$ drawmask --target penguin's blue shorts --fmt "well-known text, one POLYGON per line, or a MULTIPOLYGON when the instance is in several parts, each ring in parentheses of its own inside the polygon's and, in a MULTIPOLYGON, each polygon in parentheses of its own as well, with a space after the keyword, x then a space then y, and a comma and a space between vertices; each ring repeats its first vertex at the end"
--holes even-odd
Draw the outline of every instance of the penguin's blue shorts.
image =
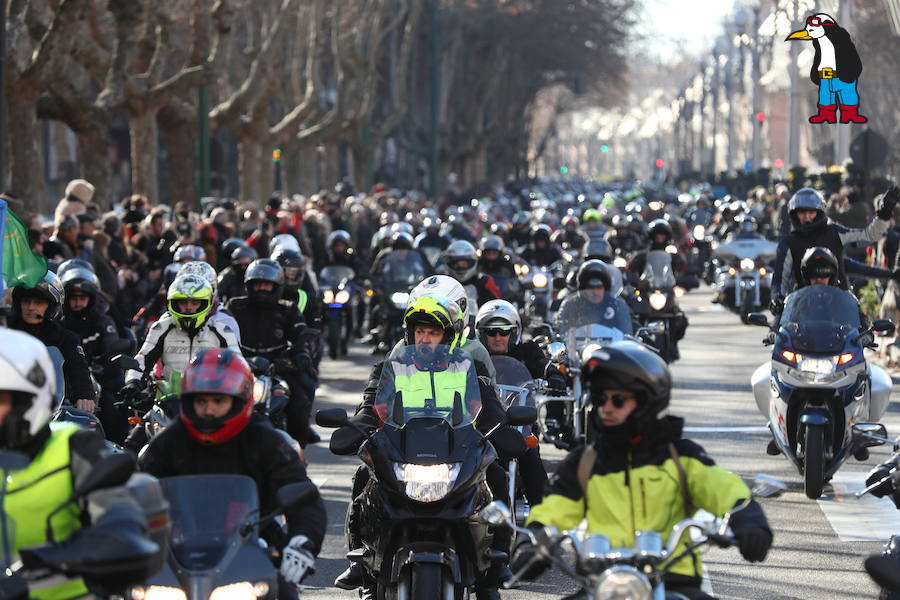
POLYGON ((857 91, 857 79, 847 84, 836 77, 829 79, 820 79, 819 86, 819 95, 818 104, 825 106, 829 106, 837 104, 846 105, 850 106, 859 104, 859 97, 857 91))

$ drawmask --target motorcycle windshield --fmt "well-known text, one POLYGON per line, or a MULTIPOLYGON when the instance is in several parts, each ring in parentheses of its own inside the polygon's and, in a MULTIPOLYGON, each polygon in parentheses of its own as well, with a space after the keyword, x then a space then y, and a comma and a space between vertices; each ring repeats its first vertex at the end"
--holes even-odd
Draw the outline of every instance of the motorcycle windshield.
POLYGON ((751 258, 758 262, 768 262, 774 259, 777 248, 777 244, 769 241, 761 236, 755 235, 750 238, 739 238, 735 236, 730 237, 727 243, 720 244, 716 249, 715 254, 727 260, 738 260, 746 258, 751 258))
POLYGON ((410 421, 419 418, 444 419, 455 429, 473 424, 481 408, 481 399, 474 359, 460 349, 442 345, 423 345, 402 346, 385 361, 376 394, 375 408, 381 422, 401 427, 410 421))
MULTIPOLYGON (((511 406, 535 406, 533 390, 533 379, 530 373, 523 363, 514 358, 504 355, 492 355, 491 360, 495 368, 500 400, 505 409, 511 406)), ((530 433, 531 426, 523 426, 518 429, 526 436, 530 433)))
POLYGON ((782 326, 791 336, 794 349, 801 352, 816 353, 835 353, 842 349, 847 336, 860 329, 859 307, 856 298, 849 292, 833 286, 821 285, 813 285, 798 290, 787 297, 781 320, 782 326))
POLYGON ((426 270, 421 257, 417 252, 409 250, 393 250, 386 258, 382 266, 380 275, 384 286, 389 289, 410 289, 424 279, 426 270))
POLYGON ((563 341, 568 344, 568 340, 576 329, 578 338, 589 337, 600 339, 605 343, 623 339, 625 332, 631 332, 631 316, 626 304, 622 301, 608 296, 604 290, 592 290, 588 289, 567 296, 561 305, 557 317, 557 329, 563 341))
POLYGON ((194 571, 211 569, 218 565, 233 542, 238 542, 240 538, 240 528, 250 515, 258 510, 258 496, 255 482, 250 477, 238 475, 197 475, 164 478, 159 481, 163 492, 170 505, 171 533, 169 543, 174 559, 185 569, 194 571))
POLYGON ((646 265, 640 279, 647 282, 651 287, 658 288, 670 288, 675 286, 676 282, 675 276, 673 272, 671 254, 663 250, 652 250, 647 253, 646 265))
POLYGON ((353 279, 355 275, 352 268, 345 266, 334 265, 328 266, 322 269, 319 275, 319 283, 321 288, 337 288, 343 281, 353 279))

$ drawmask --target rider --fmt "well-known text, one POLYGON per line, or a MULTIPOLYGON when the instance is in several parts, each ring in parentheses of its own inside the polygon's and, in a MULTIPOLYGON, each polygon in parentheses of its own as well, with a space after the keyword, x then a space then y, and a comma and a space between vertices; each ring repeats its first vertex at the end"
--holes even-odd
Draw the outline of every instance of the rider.
MULTIPOLYGON (((441 296, 421 296, 409 305, 404 316, 405 341, 407 346, 418 345, 432 346, 432 352, 439 344, 449 348, 451 353, 459 345, 460 337, 459 325, 462 321, 459 306, 453 301, 441 296)), ((374 404, 379 383, 385 369, 392 369, 392 362, 399 359, 390 358, 375 365, 363 395, 363 401, 352 420, 357 425, 370 430, 378 428, 380 420, 374 404)), ((352 495, 353 501, 349 506, 346 531, 349 549, 353 550, 362 546, 359 517, 362 504, 369 501, 367 484, 369 480, 367 468, 360 467, 355 475, 352 495)), ((478 431, 487 432, 504 419, 504 413, 494 388, 486 382, 486 373, 476 359, 475 364, 482 405, 476 421, 478 431)), ((360 598, 374 600, 375 582, 368 580, 362 567, 355 563, 335 579, 335 585, 343 589, 362 587, 360 598)), ((336 454, 354 454, 363 440, 356 428, 345 426, 332 434, 330 449, 336 454)), ((507 498, 506 473, 496 461, 487 470, 487 483, 496 498, 507 498)), ((492 569, 476 588, 476 597, 480 599, 500 598, 496 588, 502 573, 501 567, 492 569)), ((502 428, 491 438, 499 448, 511 447, 514 453, 522 454, 524 444, 519 433, 511 430, 505 433, 502 428), (518 436, 518 447, 514 438, 518 436)), ((509 548, 510 537, 502 532, 494 535, 494 549, 509 548)), ((435 372, 435 387, 440 387, 439 378, 453 379, 454 373, 435 372)))
POLYGON ((639 236, 630 229, 627 216, 623 214, 613 216, 611 224, 613 228, 606 234, 606 238, 614 251, 620 254, 627 255, 638 250, 641 244, 641 240, 639 236))
MULTIPOLYGON (((644 272, 649 251, 666 251, 673 243, 673 231, 669 222, 664 219, 656 219, 650 223, 648 232, 650 243, 647 249, 634 255, 629 265, 629 272, 634 281, 644 272)), ((678 253, 671 253, 672 270, 676 274, 684 272, 686 268, 686 263, 683 257, 678 253)))
POLYGON ((480 241, 480 255, 478 263, 479 270, 482 274, 493 278, 501 292, 501 296, 514 300, 521 300, 522 289, 511 258, 507 253, 503 239, 498 235, 489 235, 480 241))
POLYGON ((169 288, 167 296, 167 313, 152 325, 141 348, 135 358, 140 366, 139 370, 129 370, 126 374, 126 383, 119 396, 125 401, 133 399, 144 386, 142 381, 150 376, 159 360, 162 364, 162 379, 167 380, 175 373, 183 373, 192 357, 201 350, 212 348, 239 348, 239 341, 231 326, 211 323, 208 319, 214 294, 210 283, 198 274, 179 275, 169 288))
POLYGON ((594 323, 603 324, 621 331, 625 334, 631 334, 633 329, 631 312, 624 300, 612 294, 612 278, 609 270, 614 268, 594 258, 583 263, 577 271, 577 288, 580 293, 568 296, 561 304, 557 317, 558 331, 564 332, 576 327, 594 323))
POLYGON ((90 412, 94 411, 96 398, 90 376, 90 371, 77 335, 64 327, 60 322, 60 318, 64 301, 64 289, 58 277, 49 270, 33 289, 18 285, 12 289, 12 314, 8 322, 9 328, 23 331, 37 338, 48 347, 57 347, 62 356, 66 398, 73 402, 78 409, 90 412))
POLYGON ((469 300, 479 305, 501 297, 501 291, 492 277, 479 272, 478 267, 478 256, 475 248, 470 242, 463 240, 458 240, 449 245, 445 252, 444 259, 448 274, 466 287, 472 286, 474 293, 469 292, 469 300))
POLYGON ((562 259, 562 254, 558 247, 551 243, 551 228, 543 222, 532 227, 530 235, 530 244, 521 254, 521 258, 529 264, 534 266, 547 267, 562 259))
POLYGON ((278 372, 287 382, 291 395, 286 413, 288 433, 304 448, 310 440, 309 417, 312 405, 312 398, 308 397, 309 383, 302 380, 311 369, 311 354, 302 336, 306 328, 303 319, 294 303, 282 299, 284 284, 284 272, 278 263, 270 259, 257 259, 247 269, 244 277, 248 295, 230 299, 228 307, 245 333, 239 344, 245 357, 261 356, 274 363, 278 372))
POLYGON ((825 200, 819 192, 811 188, 803 188, 797 191, 788 203, 788 210, 793 230, 779 242, 772 282, 772 294, 770 308, 774 314, 782 310, 785 296, 794 290, 801 278, 800 267, 802 258, 807 249, 813 247, 824 247, 829 249, 837 259, 838 269, 838 285, 847 290, 847 280, 844 270, 844 244, 855 241, 875 241, 887 231, 893 215, 893 210, 900 198, 900 188, 892 187, 878 198, 876 217, 865 229, 850 229, 837 224, 829 223, 825 214, 825 200))
POLYGON ((244 284, 244 275, 248 266, 259 257, 257 251, 245 243, 241 243, 230 254, 230 265, 219 273, 217 283, 218 294, 222 302, 226 303, 232 298, 246 295, 246 290, 244 284))
MULTIPOLYGON (((277 508, 276 492, 287 484, 309 481, 303 462, 284 437, 270 426, 263 417, 254 414, 252 394, 254 378, 250 366, 237 350, 226 348, 204 349, 193 358, 182 376, 180 386, 181 397, 179 418, 151 440, 138 461, 139 468, 159 478, 184 475, 221 474, 245 475, 254 479, 260 498, 260 514, 268 514, 277 508)), ((279 585, 279 596, 283 598, 308 575, 314 571, 315 558, 321 548, 326 528, 326 515, 323 500, 317 499, 315 503, 284 509, 288 534, 274 521, 262 531, 262 536, 271 544, 281 549, 280 579, 292 585, 279 585)))
MULTIPOLYGON (((569 453, 552 477, 548 495, 540 505, 533 507, 527 520, 528 528, 539 529, 552 524, 562 531, 576 527, 586 517, 588 533, 601 533, 611 539, 613 547, 631 547, 637 530, 653 530, 667 536, 674 524, 701 508, 719 516, 741 505, 729 521, 742 555, 749 561, 763 561, 772 543, 772 532, 760 505, 752 500, 750 490, 738 476, 716 465, 698 444, 682 437, 683 418, 666 415, 671 393, 671 377, 665 362, 654 352, 635 342, 621 340, 596 351, 582 364, 581 377, 589 394, 591 443, 569 453)), ((677 591, 690 598, 711 598, 699 591, 703 572, 698 551, 677 562, 666 576, 667 591, 677 591)), ((530 563, 525 578, 534 579, 549 566, 525 536, 518 540, 512 567, 517 571, 530 563)))
POLYGON ((318 328, 321 322, 322 304, 319 291, 309 274, 303 257, 299 250, 285 247, 278 247, 270 256, 284 269, 285 281, 283 299, 295 302, 308 326, 318 328))
POLYGON ((362 262, 354 251, 351 234, 345 230, 337 230, 330 233, 326 241, 327 251, 327 259, 324 266, 344 266, 352 269, 357 276, 362 276, 362 262))
MULTIPOLYGON (((586 235, 580 231, 578 217, 573 214, 567 214, 560 222, 561 228, 551 235, 550 242, 553 246, 579 251, 584 246, 588 239, 586 235)), ((588 209, 593 211, 598 212, 594 209, 588 209)))
MULTIPOLYGON (((30 462, 24 469, 7 472, 3 508, 14 536, 13 555, 19 555, 21 549, 49 543, 48 533, 52 532, 56 548, 65 555, 82 554, 93 548, 114 547, 118 545, 152 552, 153 548, 146 538, 146 521, 144 513, 127 491, 120 487, 104 487, 76 500, 72 499, 73 487, 87 479, 95 468, 111 456, 100 434, 70 423, 51 421, 57 382, 53 363, 45 346, 31 335, 8 329, 0 329, 0 450, 24 453, 30 462)), ((28 595, 39 600, 60 600, 85 596, 89 592, 83 579, 54 578, 29 583, 28 595)))

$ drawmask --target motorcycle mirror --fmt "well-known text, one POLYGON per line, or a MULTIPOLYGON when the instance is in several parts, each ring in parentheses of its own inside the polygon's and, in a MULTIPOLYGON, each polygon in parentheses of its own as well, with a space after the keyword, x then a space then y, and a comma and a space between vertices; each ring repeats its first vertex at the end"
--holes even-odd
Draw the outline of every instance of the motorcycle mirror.
POLYGON ((533 424, 537 419, 537 411, 535 407, 529 406, 510 406, 506 411, 506 417, 508 425, 519 426, 523 426, 533 424))
POLYGON ((552 361, 556 363, 561 363, 565 362, 566 358, 566 348, 565 344, 558 342, 554 342, 548 345, 548 352, 552 361))
POLYGON ((265 374, 268 372, 271 363, 265 357, 257 356, 247 359, 247 361, 250 366, 252 371, 255 376, 260 376, 265 374))
POLYGON ((484 523, 495 526, 511 526, 512 520, 512 515, 510 510, 506 504, 500 501, 493 501, 483 508, 478 514, 479 519, 484 523))
POLYGON ((317 425, 328 428, 339 428, 349 424, 349 418, 346 410, 342 408, 332 408, 317 411, 316 416, 316 421, 317 425))
POLYGON ((288 484, 278 489, 276 493, 276 503, 281 510, 285 510, 295 506, 313 501, 319 496, 319 491, 314 483, 308 481, 288 484))
POLYGON ((871 327, 872 331, 880 333, 885 333, 888 335, 892 335, 896 328, 893 322, 888 319, 875 319, 871 327))
POLYGON ((747 315, 747 323, 753 325, 765 327, 770 327, 767 317, 763 313, 759 312, 752 312, 747 315))
POLYGON ((887 437, 886 427, 882 423, 866 422, 859 422, 851 426, 854 436, 859 436, 858 443, 865 447, 871 447, 883 445, 886 441, 887 437))
POLYGON ((136 359, 130 356, 119 354, 110 359, 109 364, 115 367, 125 370, 141 370, 141 366, 136 359))
POLYGON ((753 496, 760 498, 776 497, 788 490, 787 485, 779 480, 764 474, 758 474, 754 479, 753 484, 751 489, 753 496))
POLYGON ((4 450, 5 451, 0 451, 0 470, 8 472, 9 471, 15 471, 25 469, 30 462, 28 456, 20 452, 4 450))
POLYGON ((900 592, 900 573, 896 568, 896 559, 892 556, 888 556, 873 554, 868 557, 864 562, 865 569, 876 583, 882 587, 893 592, 900 592))

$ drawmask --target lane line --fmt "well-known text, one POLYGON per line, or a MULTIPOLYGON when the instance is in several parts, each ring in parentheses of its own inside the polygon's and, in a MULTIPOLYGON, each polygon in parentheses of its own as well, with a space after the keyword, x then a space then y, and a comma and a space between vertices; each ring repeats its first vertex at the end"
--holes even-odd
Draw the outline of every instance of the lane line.
POLYGON ((315 484, 317 488, 322 488, 328 480, 327 476, 322 478, 315 477, 311 477, 310 480, 315 484))
POLYGON ((900 513, 888 498, 876 498, 870 495, 857 499, 853 494, 865 488, 866 472, 852 471, 839 471, 832 479, 833 494, 816 500, 841 541, 867 541, 886 542, 892 534, 900 533, 900 513))
POLYGON ((760 433, 769 432, 769 428, 766 426, 695 426, 691 427, 684 427, 683 431, 687 433, 760 433))

